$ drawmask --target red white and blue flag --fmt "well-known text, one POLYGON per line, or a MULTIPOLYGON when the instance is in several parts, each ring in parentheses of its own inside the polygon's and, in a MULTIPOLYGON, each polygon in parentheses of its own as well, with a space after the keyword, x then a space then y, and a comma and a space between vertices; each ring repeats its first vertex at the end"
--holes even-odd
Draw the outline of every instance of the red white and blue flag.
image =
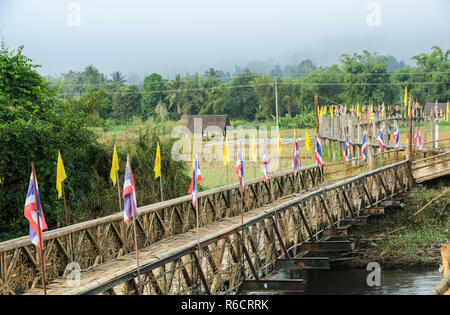
POLYGON ((340 115, 343 116, 344 116, 344 106, 342 105, 340 105, 339 110, 340 115))
POLYGON ((320 167, 321 169, 323 166, 322 156, 321 149, 320 136, 321 135, 317 134, 316 146, 315 153, 315 158, 316 162, 320 167))
POLYGON ((263 170, 264 182, 266 182, 269 177, 268 168, 268 158, 266 144, 265 142, 263 156, 262 160, 263 170))
POLYGON ((137 214, 137 203, 136 198, 135 185, 131 167, 129 159, 128 159, 125 171, 124 185, 123 188, 124 212, 124 223, 128 225, 129 219, 137 214))
POLYGON ((236 166, 235 171, 236 169, 236 174, 238 175, 239 183, 241 187, 241 191, 244 192, 244 165, 243 161, 241 157, 241 151, 240 149, 238 150, 236 166))
POLYGON ((383 152, 384 148, 383 135, 381 128, 378 135, 377 141, 379 145, 379 152, 383 152))
POLYGON ((367 160, 367 149, 366 134, 365 129, 364 127, 363 132, 362 146, 361 151, 361 159, 363 162, 366 158, 367 160))
POLYGON ((352 105, 351 108, 351 117, 354 117, 354 105, 352 105))
POLYGON ((395 146, 397 150, 399 147, 399 134, 398 123, 397 123, 394 130, 394 135, 393 135, 395 142, 395 146))
POLYGON ((350 152, 350 147, 348 135, 346 135, 346 140, 344 146, 344 155, 343 157, 344 161, 349 161, 351 159, 350 152))
POLYGON ((24 214, 25 218, 30 222, 29 231, 29 238, 32 243, 37 247, 41 248, 41 243, 43 243, 43 235, 42 231, 48 228, 45 220, 39 195, 39 191, 38 184, 36 178, 36 192, 37 198, 35 195, 33 182, 33 174, 31 174, 27 195, 25 203, 24 214), (36 209, 38 209, 39 217, 39 227, 38 225, 37 218, 36 209))
POLYGON ((293 156, 292 163, 293 173, 295 176, 298 170, 299 152, 298 147, 298 143, 297 141, 296 134, 294 134, 294 141, 293 156))
POLYGON ((197 206, 198 192, 198 183, 201 179, 200 167, 198 159, 196 152, 195 151, 194 156, 192 172, 192 178, 188 193, 192 195, 192 201, 195 208, 197 206))
POLYGON ((416 148, 419 150, 422 150, 423 149, 422 145, 420 131, 418 127, 417 132, 414 139, 415 139, 416 144, 416 148))

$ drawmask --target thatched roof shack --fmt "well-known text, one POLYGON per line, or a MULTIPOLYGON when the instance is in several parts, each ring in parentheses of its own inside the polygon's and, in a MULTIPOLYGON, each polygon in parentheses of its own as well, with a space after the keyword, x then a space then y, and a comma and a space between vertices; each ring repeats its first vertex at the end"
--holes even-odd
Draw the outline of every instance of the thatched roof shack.
MULTIPOLYGON (((429 115, 434 113, 434 109, 435 103, 427 103, 425 106, 424 113, 425 115, 429 115)), ((446 116, 446 111, 447 103, 438 103, 438 112, 440 116, 441 110, 443 115, 445 118, 446 116)))
POLYGON ((228 117, 228 115, 188 115, 181 118, 186 121, 184 122, 192 133, 198 132, 200 128, 200 121, 201 123, 201 132, 203 136, 208 136, 208 131, 209 129, 210 133, 212 128, 218 128, 222 131, 225 136, 226 132, 226 127, 231 125, 228 117), (197 130, 194 130, 196 126, 197 130), (208 127, 208 130, 205 131, 208 127), (197 124, 197 126, 194 125, 197 124))

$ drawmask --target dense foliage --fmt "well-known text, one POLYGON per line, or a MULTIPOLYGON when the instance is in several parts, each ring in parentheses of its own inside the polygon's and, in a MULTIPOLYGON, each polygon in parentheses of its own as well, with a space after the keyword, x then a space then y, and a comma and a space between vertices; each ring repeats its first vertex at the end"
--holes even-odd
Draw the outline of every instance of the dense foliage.
MULTIPOLYGON (((31 64, 31 60, 22 54, 22 46, 16 51, 10 51, 3 45, 0 51, 0 177, 2 181, 0 185, 0 241, 28 233, 28 221, 23 217, 24 206, 31 170, 31 162, 34 160, 41 198, 47 223, 50 228, 55 228, 64 224, 64 209, 62 201, 57 199, 56 182, 56 173, 57 151, 61 151, 67 175, 65 187, 72 223, 118 211, 117 198, 117 191, 111 184, 109 177, 112 152, 112 147, 99 143, 92 127, 101 126, 104 122, 100 115, 106 115, 111 102, 105 88, 89 87, 76 98, 57 98, 57 91, 53 91, 45 80, 36 71, 37 66, 31 64)), ((131 143, 125 148, 119 148, 119 158, 122 175, 126 158, 126 152, 130 152, 136 180, 137 200, 139 205, 159 201, 159 194, 149 193, 153 191, 159 192, 158 184, 154 179, 153 169, 157 138, 143 134, 136 142, 131 143)), ((164 174, 167 181, 166 192, 168 198, 178 196, 186 192, 175 185, 189 186, 189 178, 185 174, 185 164, 170 160, 170 143, 161 144, 163 166, 171 171, 164 174)), ((140 105, 129 94, 125 94, 122 101, 140 105)), ((125 88, 133 90, 133 85, 125 88)))

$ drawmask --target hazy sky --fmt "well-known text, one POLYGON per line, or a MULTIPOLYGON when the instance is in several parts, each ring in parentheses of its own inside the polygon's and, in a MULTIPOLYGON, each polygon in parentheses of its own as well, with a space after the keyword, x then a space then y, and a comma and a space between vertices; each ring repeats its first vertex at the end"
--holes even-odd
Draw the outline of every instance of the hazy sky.
POLYGON ((78 0, 0 0, 0 30, 9 48, 25 45, 24 53, 42 66, 41 73, 54 75, 71 70, 80 70, 91 63, 106 75, 118 70, 126 74, 137 73, 140 77, 156 71, 164 76, 197 71, 202 73, 209 67, 230 71, 234 71, 234 65, 243 65, 251 61, 271 61, 276 64, 296 63, 308 57, 320 64, 336 63, 341 53, 360 52, 364 49, 394 56, 407 62, 410 57, 420 52, 428 52, 434 44, 450 50, 450 1, 446 0, 314 0, 307 1, 293 0, 78 0), (80 12, 78 24, 76 11, 78 6, 80 12), (75 3, 72 8, 68 8, 69 3, 75 3), (369 3, 376 3, 369 9, 369 3))

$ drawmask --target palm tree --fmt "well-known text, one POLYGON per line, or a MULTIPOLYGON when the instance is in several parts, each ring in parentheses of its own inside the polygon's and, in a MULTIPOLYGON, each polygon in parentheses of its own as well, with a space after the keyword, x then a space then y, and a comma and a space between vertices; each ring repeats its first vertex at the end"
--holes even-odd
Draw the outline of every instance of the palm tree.
POLYGON ((184 91, 185 87, 185 83, 180 74, 177 74, 174 80, 169 81, 167 84, 168 90, 167 95, 166 97, 169 103, 168 109, 171 111, 175 112, 179 115, 183 114, 182 113, 182 105, 185 94, 184 91))
POLYGON ((112 79, 109 81, 115 86, 120 86, 124 84, 126 82, 125 75, 118 71, 116 71, 111 74, 112 79))

